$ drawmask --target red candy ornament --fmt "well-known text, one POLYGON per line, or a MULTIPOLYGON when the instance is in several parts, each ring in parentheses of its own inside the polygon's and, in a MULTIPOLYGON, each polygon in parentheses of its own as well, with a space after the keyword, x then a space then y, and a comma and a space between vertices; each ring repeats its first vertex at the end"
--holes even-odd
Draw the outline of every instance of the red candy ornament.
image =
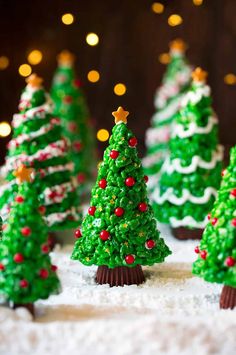
POLYGON ((48 278, 49 274, 48 270, 44 269, 41 269, 39 273, 40 277, 43 279, 44 279, 48 278))
POLYGON ((85 174, 83 173, 79 173, 77 176, 77 180, 79 184, 83 184, 85 182, 86 178, 85 174))
POLYGON ((133 148, 134 147, 137 145, 137 138, 135 137, 131 137, 128 142, 129 146, 133 148))
POLYGON ((205 260, 207 256, 207 252, 204 250, 200 252, 200 257, 205 260))
POLYGON ((78 238, 82 237, 82 233, 81 233, 80 229, 77 229, 74 233, 75 238, 77 238, 78 240, 78 238))
POLYGON ((99 187, 103 189, 105 189, 107 185, 107 183, 106 179, 101 179, 99 182, 99 187))
POLYGON ((211 222, 211 223, 213 226, 217 223, 218 219, 217 218, 213 218, 211 222))
POLYGON ((146 212, 148 208, 148 205, 145 203, 143 202, 138 205, 138 209, 142 212, 146 212))
POLYGON ((24 258, 22 254, 18 253, 16 254, 15 254, 13 259, 14 261, 14 262, 18 263, 22 263, 24 260, 24 258))
POLYGON ((149 179, 147 175, 144 176, 144 181, 147 183, 149 179))
POLYGON ((82 143, 80 141, 76 141, 73 143, 73 147, 76 152, 80 152, 82 148, 82 143))
POLYGON ((231 197, 236 198, 236 188, 232 190, 231 189, 230 195, 231 197))
POLYGON ((126 186, 131 187, 135 185, 135 179, 133 177, 130 177, 126 178, 125 182, 126 186))
POLYGON ((231 223, 235 228, 236 226, 236 218, 234 218, 231 222, 231 223))
POLYGON ((46 211, 46 207, 44 206, 40 206, 39 209, 38 209, 41 214, 44 215, 46 211))
POLYGON ((5 268, 3 264, 1 262, 0 264, 0 271, 3 271, 5 268))
POLYGON ((108 231, 104 230, 103 229, 100 233, 100 235, 99 235, 101 240, 105 241, 109 239, 110 237, 110 235, 108 231))
POLYGON ((145 245, 146 249, 153 249, 154 248, 156 243, 154 242, 156 241, 149 239, 151 240, 146 241, 145 245))
POLYGON ((20 281, 19 284, 21 288, 27 288, 29 284, 27 280, 25 279, 24 279, 20 281))
POLYGON ((22 235, 27 237, 30 236, 32 231, 31 232, 31 228, 28 227, 24 227, 21 229, 21 233, 22 235))
POLYGON ((211 216, 210 212, 207 216, 208 220, 212 219, 211 218, 211 216))
POLYGON ((54 272, 56 272, 58 268, 56 265, 51 265, 51 270, 54 272))
POLYGON ((94 216, 96 209, 96 207, 94 206, 90 206, 88 210, 88 214, 92 216, 94 216))
POLYGON ((225 263, 228 267, 232 267, 236 264, 236 260, 232 257, 230 256, 226 258, 225 263))
POLYGON ((46 254, 49 253, 49 246, 46 244, 42 245, 41 248, 42 252, 46 254))
POLYGON ((135 259, 134 255, 130 254, 125 257, 125 262, 128 264, 133 264, 135 260, 135 259))
POLYGON ((119 152, 115 150, 112 150, 110 153, 110 158, 113 159, 117 159, 119 155, 119 152))
POLYGON ((199 246, 196 246, 194 250, 196 254, 199 254, 200 253, 199 246))
POLYGON ((24 198, 23 197, 19 195, 20 196, 16 196, 15 201, 18 203, 23 203, 24 202, 24 198))
POLYGON ((119 217, 121 217, 124 213, 124 209, 120 207, 117 207, 115 210, 115 215, 119 217))

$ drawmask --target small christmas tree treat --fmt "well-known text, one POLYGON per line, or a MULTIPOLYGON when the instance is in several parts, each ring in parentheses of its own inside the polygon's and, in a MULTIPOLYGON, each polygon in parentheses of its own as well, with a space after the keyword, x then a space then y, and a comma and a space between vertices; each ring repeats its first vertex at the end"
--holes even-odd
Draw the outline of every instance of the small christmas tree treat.
POLYGON ((218 124, 216 116, 211 106, 210 88, 205 84, 207 73, 198 67, 192 74, 193 79, 191 88, 183 99, 181 105, 181 109, 176 118, 176 122, 173 128, 170 143, 170 156, 166 161, 163 167, 160 182, 160 186, 155 189, 152 195, 156 217, 161 222, 170 224, 177 238, 183 239, 194 238, 200 239, 203 229, 207 223, 207 215, 211 209, 215 200, 221 179, 221 175, 223 152, 222 146, 218 145, 218 124))
POLYGON ((54 231, 66 228, 72 228, 77 225, 80 219, 80 215, 76 207, 78 203, 74 192, 76 187, 72 179, 73 164, 69 160, 67 142, 62 135, 60 123, 60 119, 53 117, 51 113, 51 104, 47 95, 42 86, 42 79, 33 73, 27 80, 28 84, 22 94, 19 106, 20 113, 14 115, 12 124, 13 126, 13 137, 8 146, 8 152, 5 164, 2 169, 8 183, 2 186, 0 190, 0 213, 5 220, 9 212, 10 205, 18 188, 13 171, 23 164, 34 167, 37 173, 40 173, 40 179, 37 179, 37 187, 41 205, 44 206, 44 213, 47 224, 50 230, 54 231))
POLYGON ((151 191, 156 186, 160 175, 160 170, 166 157, 168 156, 170 135, 170 129, 175 115, 178 110, 183 94, 186 92, 190 85, 191 77, 191 69, 185 57, 186 44, 180 39, 176 39, 170 43, 170 59, 161 87, 157 90, 155 98, 155 106, 157 111, 152 118, 151 126, 146 133, 147 156, 143 160, 143 164, 145 172, 149 177, 148 187, 151 191))
POLYGON ((89 120, 89 113, 82 90, 80 81, 75 78, 74 65, 75 56, 68 51, 62 51, 58 57, 58 67, 54 76, 51 93, 55 106, 54 112, 56 116, 60 117, 63 128, 63 133, 70 143, 70 159, 74 164, 73 176, 78 180, 78 191, 79 195, 91 181, 94 166, 96 166, 95 159, 95 144, 94 133, 89 120))
POLYGON ((230 164, 224 172, 220 189, 212 210, 209 216, 209 220, 199 247, 196 247, 195 252, 199 255, 193 266, 193 273, 203 278, 207 281, 220 283, 224 285, 221 295, 220 302, 220 308, 232 308, 236 307, 236 146, 231 151, 230 164))
POLYGON ((13 308, 21 307, 25 307, 34 315, 34 302, 40 299, 46 299, 53 293, 57 293, 60 285, 56 272, 56 266, 51 264, 50 258, 48 254, 49 249, 47 243, 47 227, 43 219, 34 182, 31 182, 31 177, 32 169, 28 169, 22 166, 15 173, 16 179, 19 186, 18 192, 15 197, 3 234, 3 239, 0 245, 0 292, 4 294, 13 308))
POLYGON ((89 266, 93 264, 98 265, 96 280, 99 285, 107 283, 111 286, 119 286, 142 283, 145 279, 140 265, 151 265, 162 261, 171 253, 156 228, 156 222, 154 218, 152 208, 149 204, 147 196, 145 176, 138 157, 136 139, 131 131, 127 127, 127 120, 128 112, 119 107, 113 114, 116 123, 109 141, 109 145, 105 151, 103 162, 100 164, 96 183, 92 191, 91 203, 82 225, 82 229, 75 232, 76 241, 73 253, 72 259, 80 261, 84 264, 89 266))

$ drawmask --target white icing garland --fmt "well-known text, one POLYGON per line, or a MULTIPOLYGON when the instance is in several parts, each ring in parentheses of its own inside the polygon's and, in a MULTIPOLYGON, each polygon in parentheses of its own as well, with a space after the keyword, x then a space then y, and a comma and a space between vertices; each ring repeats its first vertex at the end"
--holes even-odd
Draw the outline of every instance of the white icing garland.
POLYGON ((160 160, 164 160, 167 156, 167 155, 166 151, 159 151, 151 155, 149 155, 142 159, 142 164, 144 168, 147 168, 151 166, 156 163, 156 162, 160 160))
POLYGON ((197 86, 196 87, 196 91, 190 91, 186 94, 181 102, 181 106, 183 107, 187 105, 189 102, 194 105, 200 101, 203 97, 209 97, 211 91, 209 86, 201 83, 197 86))
POLYGON ((178 197, 175 195, 172 187, 171 187, 167 189, 163 195, 160 195, 160 190, 161 189, 157 188, 152 195, 152 200, 159 204, 163 204, 167 201, 175 205, 180 206, 186 203, 186 202, 190 202, 196 204, 204 204, 208 202, 212 196, 216 197, 217 195, 217 191, 215 188, 211 187, 207 187, 204 192, 204 196, 196 196, 192 195, 190 191, 186 189, 182 189, 182 196, 178 197))
POLYGON ((218 120, 216 116, 211 116, 213 117, 209 117, 207 125, 205 127, 201 127, 196 124, 195 122, 191 122, 187 130, 185 130, 183 125, 179 124, 175 124, 173 128, 173 133, 172 131, 173 137, 179 136, 177 137, 182 138, 186 138, 192 136, 196 134, 207 134, 212 131, 213 126, 217 124, 218 122, 218 120))
POLYGON ((177 228, 183 226, 188 226, 194 228, 205 228, 208 222, 207 216, 203 221, 197 221, 191 216, 185 216, 182 220, 178 220, 174 217, 171 217, 170 219, 170 223, 172 227, 177 228))
POLYGON ((72 182, 67 182, 62 184, 53 186, 52 187, 48 187, 43 191, 44 199, 45 203, 44 204, 45 206, 50 205, 55 203, 59 203, 63 201, 63 199, 67 197, 68 193, 74 190, 74 185, 73 187, 72 182))
POLYGON ((181 102, 183 95, 179 95, 179 96, 172 100, 172 101, 167 107, 160 111, 158 111, 153 115, 151 120, 153 123, 157 123, 162 122, 167 120, 175 114, 178 110, 180 106, 180 102, 181 102))
POLYGON ((48 102, 47 102, 42 105, 35 108, 32 108, 27 111, 24 113, 18 113, 13 115, 13 117, 12 126, 15 128, 19 127, 20 125, 29 120, 36 119, 44 119, 48 113, 52 113, 52 105, 48 102))
POLYGON ((198 168, 209 169, 213 169, 216 165, 218 162, 222 161, 223 157, 223 146, 219 145, 218 144, 217 150, 212 154, 212 158, 210 162, 204 160, 199 156, 194 156, 193 155, 191 164, 185 167, 184 168, 181 164, 181 159, 177 158, 171 161, 170 161, 169 157, 164 164, 163 169, 167 174, 171 174, 175 171, 182 174, 189 174, 195 172, 198 168))
POLYGON ((69 215, 71 215, 76 219, 78 217, 78 213, 75 208, 71 208, 71 209, 64 212, 53 213, 45 217, 46 221, 47 221, 47 225, 50 226, 54 224, 55 223, 61 222, 65 220, 69 215))
POLYGON ((155 128, 149 128, 148 130, 147 128, 145 141, 147 146, 151 146, 160 143, 164 143, 169 141, 170 137, 170 127, 168 126, 161 126, 163 127, 155 128))

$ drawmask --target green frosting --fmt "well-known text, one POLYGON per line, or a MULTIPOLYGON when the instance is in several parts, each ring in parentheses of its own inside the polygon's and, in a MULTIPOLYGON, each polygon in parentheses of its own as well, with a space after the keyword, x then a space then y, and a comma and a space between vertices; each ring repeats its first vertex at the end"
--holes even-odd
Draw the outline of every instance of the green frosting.
POLYGON ((8 300, 22 304, 35 302, 39 299, 47 299, 51 294, 59 292, 60 284, 55 269, 51 264, 50 258, 46 249, 47 245, 47 236, 48 230, 39 211, 39 206, 36 189, 34 183, 24 182, 19 187, 17 197, 21 197, 24 201, 20 202, 15 201, 12 205, 9 217, 3 233, 3 238, 0 247, 0 292, 4 294, 8 300), (21 233, 24 228, 28 228, 30 232, 27 236, 21 233), (19 262, 19 254, 23 261, 19 262))
POLYGON ((92 191, 91 205, 96 208, 94 215, 87 214, 84 219, 82 225, 82 237, 76 241, 72 257, 72 259, 79 260, 86 265, 106 265, 111 268, 124 265, 125 266, 133 267, 137 265, 151 265, 158 262, 163 262, 166 256, 171 253, 157 230, 152 208, 149 204, 143 170, 138 156, 136 147, 129 147, 129 139, 134 137, 133 133, 128 129, 125 123, 121 123, 114 126, 109 142, 109 146, 105 149, 103 162, 99 166, 97 181, 92 191), (100 232, 103 230, 109 232, 110 238, 105 241, 100 238, 100 232), (128 177, 132 177, 135 181, 134 186, 127 186, 125 182, 128 177), (135 258, 132 264, 127 264, 125 259, 127 255, 131 255, 135 258), (145 203, 148 208, 143 213, 139 209, 139 203, 145 203), (116 216, 115 209, 119 207, 122 208, 124 212, 122 216, 116 216), (105 188, 99 187, 99 180, 106 179, 107 184, 105 188), (110 154, 114 150, 120 153, 116 159, 111 159, 110 154), (146 242, 150 240, 154 241, 154 246, 148 250, 146 242))
POLYGON ((64 136, 70 141, 70 147, 69 151, 70 159, 74 164, 74 168, 73 175, 79 180, 78 193, 84 190, 93 177, 94 167, 96 164, 95 142, 93 129, 89 117, 89 113, 81 86, 79 80, 76 80, 73 65, 59 65, 53 79, 53 83, 51 91, 52 98, 54 102, 54 114, 61 118, 64 136))
POLYGON ((210 218, 209 222, 204 232, 199 248, 199 256, 193 265, 193 273, 203 278, 207 281, 221 283, 236 288, 236 146, 231 151, 230 164, 224 172, 220 189, 209 218, 210 218))

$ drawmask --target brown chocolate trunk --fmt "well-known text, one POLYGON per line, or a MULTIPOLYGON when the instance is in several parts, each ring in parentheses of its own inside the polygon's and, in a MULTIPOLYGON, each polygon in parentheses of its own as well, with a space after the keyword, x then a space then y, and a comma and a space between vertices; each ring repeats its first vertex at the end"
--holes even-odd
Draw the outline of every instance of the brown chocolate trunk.
POLYGON ((9 306, 12 306, 10 307, 14 309, 19 308, 25 308, 31 313, 33 317, 35 317, 35 313, 34 304, 32 303, 22 304, 18 303, 20 304, 16 303, 13 303, 9 306))
POLYGON ((225 285, 222 290, 220 298, 220 308, 223 309, 232 309, 236 307, 236 288, 235 288, 228 286, 225 285))
POLYGON ((178 239, 181 240, 186 240, 190 239, 195 240, 200 240, 202 236, 204 229, 190 229, 183 227, 179 227, 177 228, 172 228, 173 235, 178 239))
POLYGON ((106 266, 99 266, 97 270, 96 277, 95 281, 99 284, 108 284, 111 286, 109 287, 118 286, 130 285, 134 284, 138 285, 144 282, 145 278, 142 269, 140 265, 138 265, 134 267, 130 267, 122 266, 113 268, 109 268, 106 266))

